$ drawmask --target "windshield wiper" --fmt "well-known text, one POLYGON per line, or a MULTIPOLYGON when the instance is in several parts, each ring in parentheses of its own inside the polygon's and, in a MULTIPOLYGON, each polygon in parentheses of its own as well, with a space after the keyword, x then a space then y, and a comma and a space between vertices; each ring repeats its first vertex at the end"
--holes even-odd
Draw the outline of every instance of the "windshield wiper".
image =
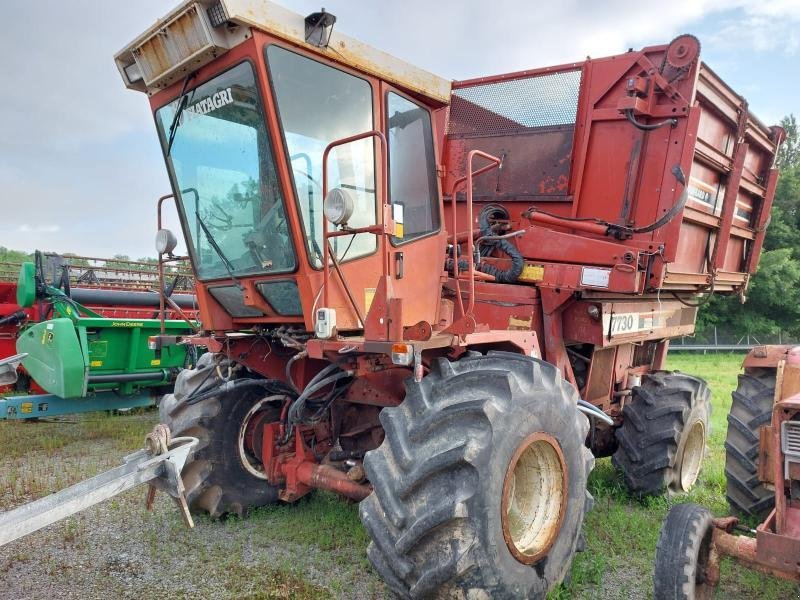
POLYGON ((221 260, 230 277, 238 288, 240 290, 244 289, 242 285, 233 273, 233 266, 229 259, 225 255, 219 246, 216 240, 205 223, 199 215, 198 213, 196 216, 197 220, 204 232, 210 244, 221 260))
POLYGON ((178 102, 178 106, 169 129, 168 144, 166 154, 169 158, 174 140, 180 121, 180 117, 188 103, 189 97, 185 91, 190 80, 194 78, 195 74, 193 71, 192 73, 188 74, 184 80, 178 102))

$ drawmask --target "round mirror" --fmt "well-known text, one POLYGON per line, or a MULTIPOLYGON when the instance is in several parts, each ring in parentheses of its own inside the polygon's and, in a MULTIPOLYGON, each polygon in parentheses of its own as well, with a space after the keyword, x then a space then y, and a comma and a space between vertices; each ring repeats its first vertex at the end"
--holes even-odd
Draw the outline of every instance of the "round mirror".
POLYGON ((323 211, 325 216, 328 221, 336 225, 346 224, 353 213, 355 204, 353 199, 349 192, 342 188, 333 188, 327 194, 323 203, 323 211))
POLYGON ((156 233, 155 246, 159 255, 167 254, 171 254, 177 245, 177 239, 173 232, 168 229, 161 229, 156 233))

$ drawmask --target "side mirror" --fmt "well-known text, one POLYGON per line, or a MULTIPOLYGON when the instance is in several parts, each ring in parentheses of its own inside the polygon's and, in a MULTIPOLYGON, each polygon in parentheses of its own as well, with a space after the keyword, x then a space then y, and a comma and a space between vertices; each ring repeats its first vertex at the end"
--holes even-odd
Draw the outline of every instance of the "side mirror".
POLYGON ((162 254, 171 254, 177 245, 177 238, 171 230, 167 229, 161 229, 156 233, 155 243, 155 247, 160 257, 162 254))
POLYGON ((345 189, 338 187, 330 190, 324 199, 323 204, 323 212, 327 220, 335 225, 346 225, 354 211, 355 204, 352 195, 345 189))

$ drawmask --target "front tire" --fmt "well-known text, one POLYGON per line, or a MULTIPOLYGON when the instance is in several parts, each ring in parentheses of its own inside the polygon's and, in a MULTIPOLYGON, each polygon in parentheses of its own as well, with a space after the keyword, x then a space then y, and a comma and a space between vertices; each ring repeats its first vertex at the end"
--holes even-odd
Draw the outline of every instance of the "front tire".
POLYGON ((759 431, 761 427, 771 423, 776 383, 776 369, 768 368, 751 368, 739 376, 737 389, 732 393, 732 403, 728 418, 728 426, 725 444, 726 456, 725 472, 726 476, 726 495, 730 506, 736 513, 763 518, 774 508, 774 492, 766 488, 758 477, 758 467, 760 440, 759 431))
POLYGON ((654 600, 703 600, 712 598, 714 585, 706 580, 706 570, 709 560, 713 530, 711 513, 703 507, 693 504, 679 504, 671 508, 661 530, 656 552, 654 576, 654 600))
POLYGON ((493 352, 486 356, 471 353, 455 364, 440 358, 420 384, 408 380, 406 398, 399 407, 384 409, 380 415, 386 436, 382 445, 365 456, 365 470, 376 491, 360 504, 360 516, 372 540, 367 551, 371 562, 390 588, 402 597, 541 598, 566 577, 579 542, 584 514, 592 502, 585 485, 594 460, 584 443, 589 422, 576 408, 577 392, 550 364, 516 354, 493 352))
POLYGON ((278 420, 279 409, 265 402, 264 391, 256 388, 223 392, 189 404, 193 395, 212 389, 221 383, 221 375, 227 372, 229 362, 218 354, 206 353, 199 359, 195 369, 186 369, 180 372, 175 382, 174 393, 164 396, 159 407, 160 420, 169 426, 172 437, 191 436, 198 438, 200 442, 183 468, 182 475, 187 501, 192 512, 204 512, 215 518, 230 514, 245 516, 249 509, 277 502, 278 492, 257 469, 257 460, 248 456, 241 444, 243 429, 254 415, 253 408, 261 405, 265 411, 271 411, 271 420, 278 420))
POLYGON ((674 494, 688 491, 697 480, 704 455, 709 428, 710 407, 710 391, 703 379, 677 372, 653 372, 643 377, 642 385, 634 388, 631 398, 623 409, 623 423, 616 433, 619 446, 612 459, 613 464, 622 471, 629 490, 638 494, 657 495, 667 492, 674 494))

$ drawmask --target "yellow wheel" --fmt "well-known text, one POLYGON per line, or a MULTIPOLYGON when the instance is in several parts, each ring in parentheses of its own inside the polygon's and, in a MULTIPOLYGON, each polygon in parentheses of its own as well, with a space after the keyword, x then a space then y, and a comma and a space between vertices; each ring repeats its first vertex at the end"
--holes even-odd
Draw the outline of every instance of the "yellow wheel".
POLYGON ((705 452, 705 428, 702 421, 696 421, 689 429, 685 439, 682 455, 680 471, 680 488, 687 493, 697 480, 705 452))
POLYGON ((567 471, 560 445, 551 435, 541 432, 530 434, 520 445, 511 460, 505 477, 501 510, 503 533, 507 546, 516 559, 525 564, 533 564, 545 556, 558 533, 565 509, 567 488, 567 471))

